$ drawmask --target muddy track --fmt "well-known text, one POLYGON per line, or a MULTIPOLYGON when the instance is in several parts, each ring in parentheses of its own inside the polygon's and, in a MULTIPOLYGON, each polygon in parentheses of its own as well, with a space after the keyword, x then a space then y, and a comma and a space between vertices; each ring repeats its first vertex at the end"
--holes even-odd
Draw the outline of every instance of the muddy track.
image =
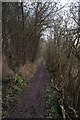
POLYGON ((30 87, 25 89, 25 90, 21 96, 20 95, 19 101, 15 108, 15 111, 14 109, 10 110, 10 118, 43 118, 46 110, 45 103, 45 96, 46 82, 48 78, 47 70, 46 70, 44 62, 42 61, 40 64, 40 65, 37 70, 37 71, 32 80, 30 83, 30 87))

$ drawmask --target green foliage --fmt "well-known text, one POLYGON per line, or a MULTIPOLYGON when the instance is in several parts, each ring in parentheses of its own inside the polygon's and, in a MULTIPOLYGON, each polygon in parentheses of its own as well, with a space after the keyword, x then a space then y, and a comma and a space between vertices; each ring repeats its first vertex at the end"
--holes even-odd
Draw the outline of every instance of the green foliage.
POLYGON ((26 85, 26 82, 19 76, 15 76, 14 79, 17 84, 22 85, 20 86, 26 85))
MULTIPOLYGON (((27 85, 26 81, 21 78, 20 76, 16 75, 17 76, 13 76, 12 79, 10 76, 10 80, 7 84, 6 86, 6 83, 3 84, 2 89, 3 94, 2 95, 3 103, 3 107, 6 106, 8 107, 9 106, 12 104, 14 104, 14 106, 18 99, 17 96, 18 95, 23 93, 23 90, 24 86, 28 86, 27 85)), ((3 115, 6 115, 8 111, 7 110, 3 112, 3 115)))
POLYGON ((46 95, 46 106, 47 110, 46 114, 47 118, 51 118, 55 119, 60 120, 60 116, 58 112, 58 108, 57 99, 58 99, 56 95, 55 97, 53 93, 54 90, 52 86, 50 79, 47 84, 46 95))

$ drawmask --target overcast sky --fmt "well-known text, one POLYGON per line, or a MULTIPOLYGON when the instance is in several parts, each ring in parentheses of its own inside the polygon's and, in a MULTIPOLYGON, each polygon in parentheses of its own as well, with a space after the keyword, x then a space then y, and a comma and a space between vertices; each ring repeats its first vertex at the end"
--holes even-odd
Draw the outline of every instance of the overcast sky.
POLYGON ((80 0, 60 0, 63 5, 67 3, 79 1, 80 0))
MULTIPOLYGON (((80 0, 60 0, 60 1, 63 7, 67 2, 68 4, 72 2, 76 2, 80 0)), ((44 34, 44 39, 47 40, 47 35, 51 34, 50 33, 49 31, 45 31, 44 34)), ((63 9, 68 9, 67 5, 66 8, 63 9)), ((48 0, 46 0, 46 1, 47 1, 48 0)))

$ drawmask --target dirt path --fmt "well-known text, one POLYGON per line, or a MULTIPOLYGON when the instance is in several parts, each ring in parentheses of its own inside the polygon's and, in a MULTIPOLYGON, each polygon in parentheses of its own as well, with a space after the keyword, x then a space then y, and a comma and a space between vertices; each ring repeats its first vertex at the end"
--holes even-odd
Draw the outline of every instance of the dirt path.
POLYGON ((41 65, 39 66, 37 71, 35 75, 30 84, 30 87, 25 89, 24 93, 20 96, 20 98, 19 102, 16 107, 15 110, 14 112, 14 110, 10 111, 10 118, 40 118, 44 117, 45 109, 45 95, 46 81, 48 77, 47 70, 46 70, 44 62, 43 61, 39 64, 41 65))

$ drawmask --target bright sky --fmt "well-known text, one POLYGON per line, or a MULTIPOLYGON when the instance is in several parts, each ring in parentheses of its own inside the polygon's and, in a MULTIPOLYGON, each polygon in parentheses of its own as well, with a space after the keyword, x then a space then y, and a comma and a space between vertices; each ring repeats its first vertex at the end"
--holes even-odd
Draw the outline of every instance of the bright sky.
MULTIPOLYGON (((60 1, 63 7, 67 2, 68 4, 72 2, 76 2, 80 0, 60 0, 60 1)), ((45 36, 44 34, 45 41, 47 39, 47 35, 51 34, 48 32, 50 31, 46 31, 44 32, 45 36)), ((63 8, 66 9, 68 8, 63 8)), ((47 1, 48 0, 46 0, 46 1, 47 1)))
POLYGON ((79 1, 80 0, 60 0, 62 4, 63 5, 67 3, 79 1))
POLYGON ((71 0, 61 0, 61 2, 63 5, 67 3, 67 2, 71 0))

